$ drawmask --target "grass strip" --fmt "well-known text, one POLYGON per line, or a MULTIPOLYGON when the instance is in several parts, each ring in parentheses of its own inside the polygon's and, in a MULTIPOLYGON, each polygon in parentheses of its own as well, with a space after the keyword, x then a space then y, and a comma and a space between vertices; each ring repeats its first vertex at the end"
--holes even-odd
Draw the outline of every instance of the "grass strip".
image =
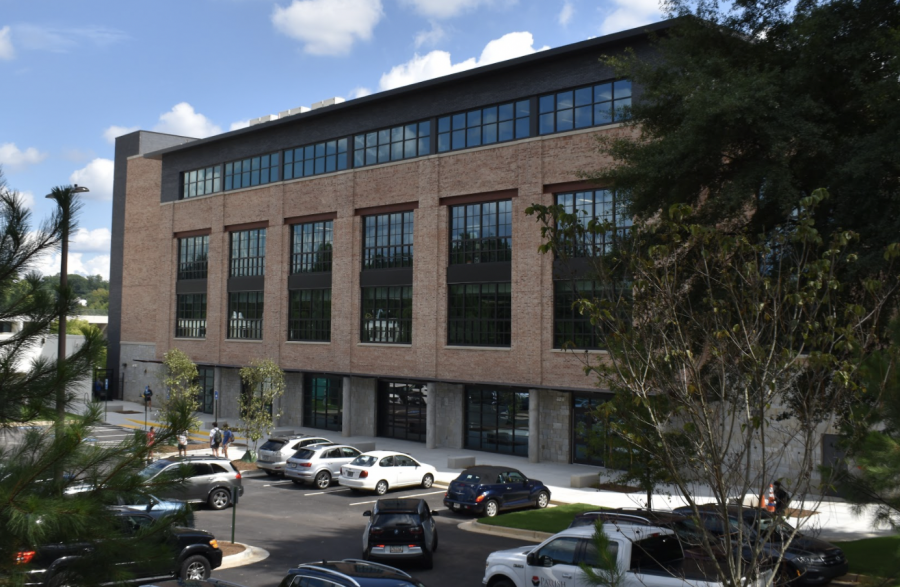
POLYGON ((596 511, 603 508, 594 505, 579 503, 575 504, 567 504, 549 508, 517 511, 502 514, 492 518, 483 517, 478 520, 481 524, 543 532, 556 533, 566 529, 572 521, 575 515, 587 511, 596 511))
POLYGON ((891 577, 895 579, 886 584, 893 585, 900 585, 900 536, 894 536, 876 537, 844 542, 833 542, 843 550, 849 562, 849 572, 877 577, 891 577))

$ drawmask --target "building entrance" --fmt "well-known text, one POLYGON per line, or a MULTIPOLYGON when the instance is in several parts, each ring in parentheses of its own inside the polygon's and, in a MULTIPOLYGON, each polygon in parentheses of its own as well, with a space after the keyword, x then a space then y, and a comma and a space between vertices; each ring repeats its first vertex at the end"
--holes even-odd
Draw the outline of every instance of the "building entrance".
POLYGON ((425 384, 404 383, 379 380, 378 385, 378 436, 421 442, 426 442, 426 421, 428 405, 427 388, 425 384))

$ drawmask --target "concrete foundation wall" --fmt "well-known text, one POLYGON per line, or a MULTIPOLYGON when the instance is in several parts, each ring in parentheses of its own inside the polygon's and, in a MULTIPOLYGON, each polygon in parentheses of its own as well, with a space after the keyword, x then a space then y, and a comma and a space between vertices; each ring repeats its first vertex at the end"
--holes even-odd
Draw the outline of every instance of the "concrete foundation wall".
POLYGON ((154 393, 154 399, 164 395, 164 368, 162 364, 156 363, 139 362, 145 360, 156 360, 156 345, 152 343, 122 343, 120 347, 120 361, 125 367, 120 366, 120 372, 125 375, 122 399, 129 401, 143 403, 143 391, 148 384, 154 393))
POLYGON ((285 373, 285 380, 286 387, 284 395, 279 400, 279 407, 282 414, 277 423, 278 427, 293 426, 302 426, 303 406, 303 375, 298 373, 285 373))
POLYGON ((239 421, 239 401, 241 390, 240 372, 238 369, 218 368, 220 375, 219 399, 218 416, 220 420, 229 419, 233 421, 239 421))
POLYGON ((436 383, 434 387, 434 395, 428 409, 435 411, 435 448, 463 448, 465 420, 464 411, 464 386, 460 384, 436 383))
MULTIPOLYGON (((350 397, 353 408, 349 415, 350 419, 349 425, 351 435, 358 436, 376 436, 377 422, 376 379, 350 377, 350 397)), ((345 410, 344 416, 346 420, 348 415, 345 410)))

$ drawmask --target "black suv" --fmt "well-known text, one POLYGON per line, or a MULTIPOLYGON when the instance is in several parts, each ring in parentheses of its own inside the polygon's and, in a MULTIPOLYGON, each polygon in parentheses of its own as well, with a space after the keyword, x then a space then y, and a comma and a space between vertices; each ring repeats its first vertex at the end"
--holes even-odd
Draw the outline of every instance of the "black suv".
POLYGON ((184 484, 176 489, 158 491, 159 497, 190 503, 207 503, 212 509, 219 510, 226 508, 232 501, 232 488, 236 488, 239 497, 243 495, 242 478, 241 474, 228 459, 222 457, 204 456, 191 456, 160 459, 147 466, 141 473, 152 494, 158 494, 151 486, 160 479, 179 479, 184 474, 184 484))
POLYGON ((346 559, 337 561, 325 561, 301 564, 290 570, 278 587, 305 587, 314 585, 318 587, 425 587, 423 583, 403 571, 389 566, 367 561, 352 559, 346 559))
MULTIPOLYGON (((153 536, 167 544, 173 557, 157 566, 148 567, 145 561, 104 561, 107 567, 118 569, 125 568, 133 573, 138 580, 175 576, 186 580, 200 580, 208 578, 212 570, 221 566, 223 554, 212 534, 203 530, 169 526, 153 536)), ((55 544, 43 546, 30 551, 22 551, 17 554, 17 559, 25 576, 25 585, 37 587, 63 587, 72 584, 77 576, 77 570, 84 556, 90 556, 92 545, 82 544, 55 544)), ((151 516, 141 513, 125 512, 116 514, 126 535, 134 535, 155 522, 151 516)))
POLYGON ((429 569, 433 567, 433 554, 438 548, 438 536, 436 524, 433 518, 438 513, 432 512, 424 499, 383 499, 376 502, 374 510, 364 512, 363 516, 370 517, 363 535, 363 559, 368 560, 375 558, 402 560, 421 560, 423 565, 429 569))

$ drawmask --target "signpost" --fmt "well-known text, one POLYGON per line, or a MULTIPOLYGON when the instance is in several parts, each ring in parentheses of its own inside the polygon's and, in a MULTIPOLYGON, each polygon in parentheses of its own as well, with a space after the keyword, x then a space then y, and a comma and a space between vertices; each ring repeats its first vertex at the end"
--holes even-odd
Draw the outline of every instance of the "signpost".
POLYGON ((231 539, 231 543, 234 544, 235 538, 236 509, 239 499, 239 488, 233 485, 231 489, 232 493, 232 524, 231 539))

